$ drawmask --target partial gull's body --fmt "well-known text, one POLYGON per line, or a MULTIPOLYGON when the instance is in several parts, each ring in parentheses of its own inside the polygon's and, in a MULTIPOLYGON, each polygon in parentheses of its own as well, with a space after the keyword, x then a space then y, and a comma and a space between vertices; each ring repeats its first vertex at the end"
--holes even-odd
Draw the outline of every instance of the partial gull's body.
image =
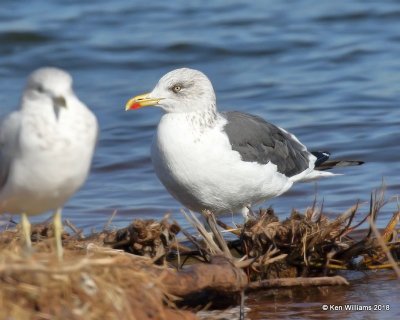
MULTIPOLYGON (((312 180, 321 177, 332 176, 329 172, 317 170, 316 167, 328 159, 329 154, 324 152, 311 153, 295 136, 282 129, 255 116, 239 112, 229 112, 221 113, 217 112, 215 95, 211 82, 202 72, 189 69, 177 69, 162 77, 152 92, 134 98, 127 102, 126 109, 136 109, 143 106, 158 105, 166 112, 161 119, 153 140, 151 155, 156 174, 169 192, 186 207, 197 212, 207 209, 215 213, 234 212, 241 211, 247 215, 248 208, 252 205, 283 194, 296 182, 312 180)), ((332 166, 343 162, 331 162, 332 166)), ((360 164, 351 161, 347 164, 360 164)))
MULTIPOLYGON (((72 79, 68 73, 56 68, 40 68, 30 76, 21 100, 20 108, 7 116, 0 125, 0 213, 12 213, 23 214, 22 220, 27 244, 30 245, 29 222, 25 216, 38 214, 51 210, 57 210, 55 218, 55 227, 61 228, 60 212, 63 205, 82 185, 85 181, 89 172, 98 132, 98 124, 95 116, 75 95, 72 89, 72 79)), ((56 239, 60 256, 61 254, 60 239, 56 239)), ((56 230, 56 237, 60 237, 61 230, 56 230)))

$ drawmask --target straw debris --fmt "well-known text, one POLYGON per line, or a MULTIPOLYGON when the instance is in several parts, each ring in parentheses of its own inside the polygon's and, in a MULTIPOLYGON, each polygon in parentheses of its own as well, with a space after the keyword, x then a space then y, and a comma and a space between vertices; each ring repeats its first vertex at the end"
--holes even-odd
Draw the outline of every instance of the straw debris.
POLYGON ((55 256, 52 225, 47 223, 37 225, 32 228, 33 252, 25 252, 19 227, 11 225, 0 233, 0 318, 26 318, 111 319, 115 318, 134 319, 196 319, 194 311, 204 308, 218 308, 229 305, 241 305, 243 310, 243 292, 254 290, 299 286, 349 285, 346 279, 336 274, 338 270, 394 269, 399 278, 400 241, 397 226, 400 219, 400 211, 395 212, 385 228, 379 231, 374 224, 387 201, 382 190, 372 193, 368 211, 361 214, 361 204, 357 203, 334 219, 329 219, 315 203, 303 213, 294 209, 288 218, 281 222, 272 208, 261 209, 248 221, 242 225, 231 227, 216 219, 210 211, 203 212, 205 224, 201 223, 196 214, 184 211, 184 215, 197 231, 198 235, 190 234, 167 216, 162 221, 148 220, 136 220, 126 227, 119 230, 113 230, 107 226, 103 231, 86 236, 68 220, 65 224, 72 232, 62 234, 65 251, 64 262, 59 264, 55 256), (235 236, 228 241, 222 236, 221 227, 235 236), (371 225, 368 230, 358 230, 364 221, 371 225), (359 223, 353 223, 355 215, 362 215, 359 223), (177 239, 181 231, 187 239, 177 239))

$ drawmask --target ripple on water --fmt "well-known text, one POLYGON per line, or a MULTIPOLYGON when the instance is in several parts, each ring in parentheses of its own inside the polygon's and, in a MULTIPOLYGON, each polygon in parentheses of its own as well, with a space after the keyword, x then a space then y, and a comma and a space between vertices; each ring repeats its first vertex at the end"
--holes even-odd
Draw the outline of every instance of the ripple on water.
MULTIPOLYGON (((97 113, 102 129, 91 176, 85 186, 66 206, 65 215, 73 220, 82 212, 90 213, 90 217, 79 216, 79 222, 85 226, 101 224, 115 207, 122 211, 119 221, 144 216, 157 216, 171 210, 178 221, 185 223, 179 213, 180 206, 164 189, 154 174, 150 159, 150 143, 161 113, 150 109, 129 113, 123 112, 123 105, 129 96, 151 90, 162 74, 176 67, 193 67, 205 71, 213 82, 221 110, 239 110, 256 114, 293 132, 312 149, 330 150, 333 157, 362 159, 368 162, 365 166, 344 171, 347 175, 318 182, 319 193, 327 209, 337 213, 359 198, 367 199, 371 190, 379 186, 382 176, 386 176, 389 195, 399 191, 398 174, 400 170, 398 135, 400 95, 398 85, 400 43, 398 35, 400 10, 392 3, 362 3, 349 1, 343 6, 330 1, 315 5, 299 0, 287 11, 287 4, 282 1, 193 3, 156 1, 135 4, 121 0, 110 2, 101 0, 95 3, 74 1, 54 2, 38 1, 33 9, 20 2, 6 3, 0 15, 0 34, 1 48, 0 73, 5 80, 0 95, 2 115, 16 105, 27 74, 33 69, 42 65, 57 65, 73 72, 76 93, 97 113)), ((302 209, 312 202, 315 193, 313 184, 300 184, 284 197, 268 201, 284 215, 293 207, 302 209)), ((388 211, 381 220, 390 216, 388 211)))

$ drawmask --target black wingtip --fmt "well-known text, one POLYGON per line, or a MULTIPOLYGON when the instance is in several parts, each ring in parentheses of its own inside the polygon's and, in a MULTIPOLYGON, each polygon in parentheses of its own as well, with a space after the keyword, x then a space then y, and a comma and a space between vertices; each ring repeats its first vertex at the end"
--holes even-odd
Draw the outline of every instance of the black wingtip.
POLYGON ((333 160, 329 161, 326 161, 320 164, 315 166, 315 169, 318 170, 328 170, 334 168, 346 167, 353 166, 358 166, 364 164, 364 161, 354 160, 333 160))
POLYGON ((328 160, 330 156, 330 153, 326 151, 312 151, 311 153, 317 158, 315 162, 315 166, 317 167, 328 160))

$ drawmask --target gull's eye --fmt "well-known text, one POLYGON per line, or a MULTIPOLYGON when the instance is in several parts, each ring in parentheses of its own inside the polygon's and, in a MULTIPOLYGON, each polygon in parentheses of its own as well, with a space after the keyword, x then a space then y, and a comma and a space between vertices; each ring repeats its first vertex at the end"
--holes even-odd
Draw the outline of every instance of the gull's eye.
POLYGON ((37 87, 37 91, 41 93, 43 93, 45 91, 42 85, 38 85, 37 87))
POLYGON ((175 93, 178 93, 180 90, 181 92, 182 86, 180 85, 175 85, 172 87, 172 91, 175 93))

